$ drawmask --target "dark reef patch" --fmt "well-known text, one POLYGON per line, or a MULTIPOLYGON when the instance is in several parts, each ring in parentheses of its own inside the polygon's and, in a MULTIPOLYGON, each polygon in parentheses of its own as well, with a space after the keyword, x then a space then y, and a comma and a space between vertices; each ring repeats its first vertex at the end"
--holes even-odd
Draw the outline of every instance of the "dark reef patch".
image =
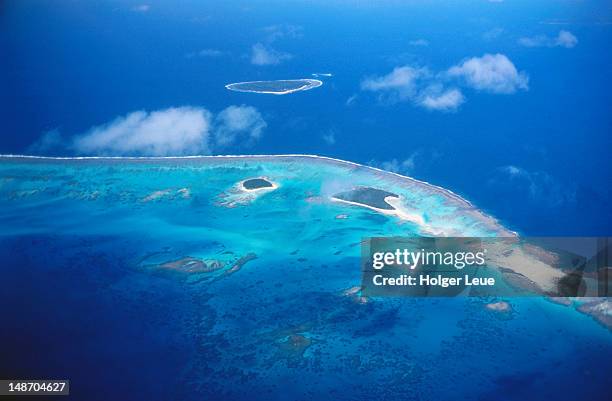
POLYGON ((189 273, 205 273, 210 272, 221 269, 223 267, 223 263, 217 260, 206 262, 200 259, 188 256, 177 260, 167 262, 159 265, 158 267, 164 269, 179 271, 189 273))
POLYGON ((262 178, 256 178, 252 179, 249 179, 245 180, 242 184, 244 188, 248 190, 252 190, 266 188, 272 188, 273 184, 270 182, 262 178))
POLYGON ((395 208, 385 201, 385 197, 391 197, 398 198, 399 196, 393 193, 386 191, 370 187, 359 187, 352 190, 344 192, 334 195, 334 198, 341 200, 357 203, 370 207, 386 210, 395 210, 395 208))

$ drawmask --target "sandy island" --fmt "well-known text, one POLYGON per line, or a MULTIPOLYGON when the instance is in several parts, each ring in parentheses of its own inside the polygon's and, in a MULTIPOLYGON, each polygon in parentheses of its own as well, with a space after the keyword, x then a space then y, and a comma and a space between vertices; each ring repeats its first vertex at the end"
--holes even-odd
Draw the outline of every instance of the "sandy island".
POLYGON ((353 190, 334 195, 330 199, 334 201, 367 208, 383 214, 397 217, 403 220, 413 222, 429 233, 435 234, 434 230, 426 224, 425 219, 421 215, 409 212, 402 208, 400 196, 387 191, 369 187, 358 187, 353 190))
POLYGON ((257 177, 255 178, 251 178, 244 180, 239 183, 239 187, 241 191, 250 192, 258 192, 276 190, 279 186, 278 184, 264 177, 257 177))

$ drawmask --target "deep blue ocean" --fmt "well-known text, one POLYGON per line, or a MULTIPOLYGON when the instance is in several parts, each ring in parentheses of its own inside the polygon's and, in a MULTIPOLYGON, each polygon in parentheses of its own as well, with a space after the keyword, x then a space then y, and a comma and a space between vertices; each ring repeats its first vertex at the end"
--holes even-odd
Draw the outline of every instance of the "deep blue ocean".
MULTIPOLYGON (((76 155, 67 143, 132 112, 193 106, 217 115, 231 105, 254 107, 266 123, 259 138, 209 152, 213 154, 316 154, 388 169, 449 189, 523 236, 610 236, 612 227, 610 150, 612 146, 612 4, 607 1, 346 1, 67 1, 0 1, 0 154, 76 155), (444 72, 466 60, 501 53, 528 77, 528 87, 498 94, 457 83, 466 100, 452 111, 429 110, 410 101, 363 89, 363 83, 402 67, 427 68, 430 80, 445 82, 444 72), (319 88, 282 97, 228 91, 223 85, 242 81, 311 78, 314 73, 331 73, 319 88), (265 65, 253 64, 252 51, 260 43, 279 61, 265 65), (57 132, 63 142, 42 151, 36 144, 48 132, 57 132), (564 30, 578 40, 562 46, 554 39, 564 30)), ((324 252, 332 261, 315 259, 321 243, 348 241, 356 247, 359 235, 405 234, 392 218, 369 211, 352 212, 348 227, 332 236, 319 236, 320 223, 345 211, 310 209, 233 209, 229 224, 204 194, 179 204, 182 178, 206 193, 206 184, 189 173, 169 177, 163 168, 140 180, 110 168, 80 178, 78 169, 36 175, 28 187, 9 165, 0 178, 0 300, 0 377, 70 378, 74 399, 219 400, 401 400, 452 400, 607 400, 612 345, 610 330, 583 313, 543 298, 512 299, 510 315, 486 310, 487 299, 384 299, 362 305, 339 293, 359 283, 358 249, 324 252), (302 241, 309 256, 288 252, 284 259, 256 259, 228 279, 210 282, 177 272, 147 269, 150 256, 157 263, 217 251, 220 243, 242 238, 241 255, 279 237, 302 241), (111 188, 123 179, 149 189, 133 198, 111 188), (241 223, 259 215, 268 222, 240 238, 241 223), (173 195, 142 206, 143 196, 170 188, 173 195), (96 193, 107 189, 112 196, 98 200, 96 193)), ((241 180, 240 171, 230 169, 212 177, 241 180)))

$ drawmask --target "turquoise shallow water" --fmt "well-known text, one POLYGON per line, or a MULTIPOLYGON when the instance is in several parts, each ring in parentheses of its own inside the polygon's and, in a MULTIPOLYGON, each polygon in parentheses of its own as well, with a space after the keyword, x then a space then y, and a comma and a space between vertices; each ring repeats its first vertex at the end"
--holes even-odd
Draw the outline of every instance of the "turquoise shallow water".
POLYGON ((360 283, 360 240, 369 236, 448 234, 482 236, 509 235, 507 230, 463 200, 442 189, 381 171, 332 160, 308 157, 237 157, 233 158, 61 160, 4 157, 0 162, 0 255, 2 260, 0 302, 6 312, 0 339, 7 355, 0 364, 1 377, 70 377, 74 395, 82 399, 130 398, 135 399, 413 399, 606 399, 607 367, 612 356, 612 335, 590 317, 542 298, 511 299, 512 313, 491 312, 484 307, 491 299, 363 299, 349 290, 360 283), (357 186, 373 187, 400 195, 402 211, 421 217, 421 223, 331 200, 331 196, 357 186), (240 189, 241 180, 263 177, 279 186, 271 191, 247 192, 240 189), (100 392, 98 380, 113 382, 113 386, 100 392))

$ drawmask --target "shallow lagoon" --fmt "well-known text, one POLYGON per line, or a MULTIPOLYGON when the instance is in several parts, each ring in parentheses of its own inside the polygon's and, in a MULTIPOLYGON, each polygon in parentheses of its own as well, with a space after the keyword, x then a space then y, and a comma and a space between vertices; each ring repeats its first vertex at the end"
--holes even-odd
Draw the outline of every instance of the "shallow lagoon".
POLYGON ((406 178, 356 165, 312 157, 239 157, 231 158, 57 160, 4 158, 0 162, 0 255, 3 261, 0 300, 6 311, 0 340, 6 347, 1 370, 25 377, 69 377, 75 396, 88 399, 134 398, 153 399, 369 399, 494 399, 501 393, 509 400, 534 398, 577 399, 605 399, 608 373, 602 370, 612 356, 611 333, 588 316, 541 298, 509 299, 511 310, 497 311, 487 307, 490 299, 363 299, 352 288, 359 285, 359 243, 365 235, 422 235, 432 227, 452 234, 503 235, 508 231, 453 193, 406 178), (333 201, 329 198, 357 187, 374 187, 401 196, 401 206, 423 215, 426 227, 367 208, 333 201), (279 186, 273 190, 250 192, 240 186, 245 179, 265 177, 279 186), (116 387, 100 393, 97 379, 114 382, 116 387))

